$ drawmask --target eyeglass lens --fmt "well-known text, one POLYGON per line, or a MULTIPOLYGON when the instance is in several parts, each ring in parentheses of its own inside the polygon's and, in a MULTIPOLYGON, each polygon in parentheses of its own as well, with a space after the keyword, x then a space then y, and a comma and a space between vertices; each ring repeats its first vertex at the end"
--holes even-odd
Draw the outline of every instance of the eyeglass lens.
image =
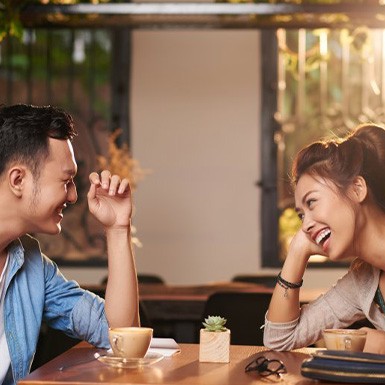
POLYGON ((245 368, 245 372, 256 371, 262 376, 267 376, 275 374, 279 376, 281 374, 286 373, 286 368, 282 361, 275 359, 268 359, 264 356, 260 356, 255 360, 249 363, 245 368))

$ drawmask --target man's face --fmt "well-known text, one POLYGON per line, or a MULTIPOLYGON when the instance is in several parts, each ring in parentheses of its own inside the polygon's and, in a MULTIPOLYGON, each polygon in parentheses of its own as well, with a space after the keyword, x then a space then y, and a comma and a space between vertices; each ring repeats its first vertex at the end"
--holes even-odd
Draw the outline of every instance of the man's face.
POLYGON ((75 203, 77 199, 77 195, 76 188, 73 181, 77 171, 77 167, 71 142, 67 140, 49 139, 49 155, 47 159, 42 161, 40 175, 37 179, 33 178, 29 191, 29 201, 26 220, 29 224, 30 232, 50 234, 58 234, 61 230, 61 221, 63 217, 63 210, 67 204, 75 203))

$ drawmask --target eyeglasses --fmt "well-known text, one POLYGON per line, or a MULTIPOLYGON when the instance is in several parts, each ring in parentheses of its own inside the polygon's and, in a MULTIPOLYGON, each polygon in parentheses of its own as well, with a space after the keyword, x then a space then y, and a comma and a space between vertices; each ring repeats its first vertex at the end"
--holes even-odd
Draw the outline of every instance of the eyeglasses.
POLYGON ((282 376, 280 375, 288 372, 283 362, 277 359, 268 359, 263 356, 261 356, 249 363, 245 368, 245 372, 257 371, 260 376, 266 377, 271 375, 275 375, 279 377, 282 376))

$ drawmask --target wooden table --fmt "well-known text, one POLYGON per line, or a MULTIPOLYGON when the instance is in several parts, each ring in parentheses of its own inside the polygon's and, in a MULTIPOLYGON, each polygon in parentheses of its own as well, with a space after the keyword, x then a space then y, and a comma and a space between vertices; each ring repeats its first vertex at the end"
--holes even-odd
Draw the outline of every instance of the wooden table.
MULTIPOLYGON (((300 367, 303 360, 316 349, 305 348, 291 352, 279 352, 267 351, 265 347, 251 346, 231 346, 230 357, 230 363, 226 364, 208 363, 200 363, 198 359, 199 345, 195 344, 181 344, 181 353, 164 359, 150 366, 139 369, 119 369, 108 366, 92 358, 94 353, 100 351, 83 342, 33 372, 17 385, 58 385, 107 384, 124 383, 128 384, 195 385, 238 385, 276 383, 276 377, 262 378, 255 372, 245 373, 244 368, 251 361, 262 354, 269 358, 280 358, 286 366, 288 373, 283 375, 279 384, 290 385, 314 385, 315 382, 300 375, 300 367), (65 370, 59 370, 63 366, 65 370)), ((317 385, 322 385, 324 382, 317 382, 317 385)))

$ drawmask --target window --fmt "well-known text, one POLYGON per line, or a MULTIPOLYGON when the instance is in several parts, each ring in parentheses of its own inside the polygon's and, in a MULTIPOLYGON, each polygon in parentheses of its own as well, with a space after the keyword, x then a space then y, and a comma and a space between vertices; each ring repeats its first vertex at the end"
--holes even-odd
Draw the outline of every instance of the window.
MULTIPOLYGON (((359 124, 367 122, 385 122, 384 110, 385 92, 385 30, 358 27, 351 30, 345 29, 331 30, 326 28, 309 30, 303 29, 279 29, 275 32, 268 31, 263 33, 263 101, 262 115, 263 137, 262 150, 263 178, 261 183, 263 204, 263 235, 262 240, 263 266, 280 266, 284 260, 288 244, 300 225, 298 218, 293 209, 294 204, 290 184, 290 169, 293 157, 304 146, 315 140, 331 136, 342 135, 359 124)), ((311 261, 313 266, 321 262, 325 263, 325 258, 312 257, 311 261)))

